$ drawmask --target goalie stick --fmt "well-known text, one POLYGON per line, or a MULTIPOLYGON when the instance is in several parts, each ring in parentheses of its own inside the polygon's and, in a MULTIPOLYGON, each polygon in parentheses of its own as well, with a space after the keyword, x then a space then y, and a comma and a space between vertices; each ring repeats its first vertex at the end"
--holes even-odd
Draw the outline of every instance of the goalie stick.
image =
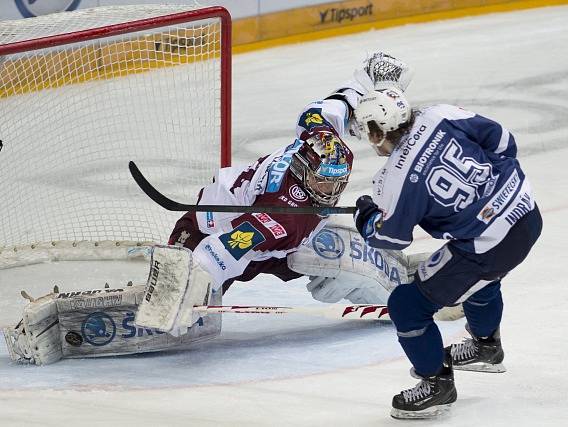
POLYGON ((387 307, 386 305, 368 305, 351 305, 347 306, 339 305, 332 305, 325 307, 296 307, 272 306, 194 306, 194 311, 204 314, 217 313, 261 314, 266 314, 281 315, 292 314, 318 316, 333 319, 362 320, 390 320, 387 307))
POLYGON ((180 203, 168 198, 157 190, 143 175, 135 163, 130 160, 129 165, 130 173, 138 185, 143 191, 147 195, 155 202, 164 208, 170 211, 213 212, 260 213, 275 213, 298 214, 315 214, 327 216, 333 214, 354 214, 356 207, 322 207, 318 206, 308 207, 295 207, 267 206, 241 206, 219 205, 196 205, 180 203))

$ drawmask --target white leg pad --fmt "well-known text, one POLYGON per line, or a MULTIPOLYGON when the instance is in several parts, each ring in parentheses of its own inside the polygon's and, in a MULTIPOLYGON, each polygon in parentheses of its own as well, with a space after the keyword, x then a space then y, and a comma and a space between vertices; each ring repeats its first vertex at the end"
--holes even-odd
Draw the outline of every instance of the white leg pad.
POLYGON ((193 322, 193 306, 207 304, 210 295, 212 279, 208 273, 202 269, 193 257, 192 252, 188 249, 176 246, 155 246, 152 250, 152 254, 150 262, 150 271, 143 300, 137 311, 135 322, 138 326, 153 328, 168 332, 186 326, 190 326, 193 322))

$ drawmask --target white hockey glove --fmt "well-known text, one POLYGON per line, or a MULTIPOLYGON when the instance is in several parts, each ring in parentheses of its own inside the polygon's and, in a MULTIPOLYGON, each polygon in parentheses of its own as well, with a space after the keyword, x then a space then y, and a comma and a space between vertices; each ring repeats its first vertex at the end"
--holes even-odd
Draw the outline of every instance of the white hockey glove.
POLYGON ((208 272, 201 267, 189 249, 177 246, 156 246, 152 248, 151 266, 143 300, 139 307, 136 315, 135 322, 138 326, 153 328, 174 334, 177 329, 190 326, 198 319, 199 315, 193 313, 193 305, 207 305, 210 299, 213 280, 208 272))
POLYGON ((363 70, 356 70, 354 75, 355 79, 361 83, 368 91, 375 89, 382 89, 389 86, 394 86, 405 92, 413 77, 413 71, 407 64, 388 54, 381 51, 377 51, 363 61, 363 70))
POLYGON ((361 139, 361 135, 359 127, 353 117, 353 113, 357 107, 360 100, 366 93, 375 89, 382 89, 389 86, 394 86, 400 89, 404 92, 412 80, 413 72, 411 68, 405 63, 384 52, 377 51, 363 61, 363 65, 361 69, 356 69, 353 74, 353 78, 345 83, 325 99, 337 99, 346 103, 349 107, 349 120, 347 128, 351 136, 361 139))

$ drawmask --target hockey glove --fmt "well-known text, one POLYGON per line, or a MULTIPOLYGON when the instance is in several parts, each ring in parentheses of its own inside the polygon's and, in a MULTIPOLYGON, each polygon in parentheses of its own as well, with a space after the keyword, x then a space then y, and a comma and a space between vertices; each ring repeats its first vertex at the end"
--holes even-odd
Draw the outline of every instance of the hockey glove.
POLYGON ((367 195, 363 195, 356 200, 356 210, 353 216, 356 228, 362 237, 366 239, 374 234, 376 226, 375 222, 381 218, 383 213, 373 201, 371 197, 367 195))

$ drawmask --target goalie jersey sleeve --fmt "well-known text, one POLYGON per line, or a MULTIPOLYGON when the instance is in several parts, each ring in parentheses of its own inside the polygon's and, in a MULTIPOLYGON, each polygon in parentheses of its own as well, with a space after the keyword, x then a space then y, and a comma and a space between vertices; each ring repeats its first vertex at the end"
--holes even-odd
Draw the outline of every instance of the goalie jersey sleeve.
POLYGON ((516 159, 516 146, 513 136, 498 123, 457 107, 446 105, 438 105, 421 110, 407 138, 401 141, 386 163, 373 178, 373 199, 381 211, 375 219, 374 234, 367 240, 372 246, 393 249, 402 249, 410 244, 414 227, 418 225, 435 238, 452 240, 454 245, 468 252, 483 253, 499 243, 518 219, 534 208, 535 204, 530 185, 516 159))
POLYGON ((296 131, 298 137, 300 137, 304 131, 308 131, 314 127, 324 125, 333 128, 341 138, 346 134, 349 122, 350 112, 348 105, 345 101, 334 99, 326 99, 321 101, 317 101, 307 105, 298 119, 296 131))

